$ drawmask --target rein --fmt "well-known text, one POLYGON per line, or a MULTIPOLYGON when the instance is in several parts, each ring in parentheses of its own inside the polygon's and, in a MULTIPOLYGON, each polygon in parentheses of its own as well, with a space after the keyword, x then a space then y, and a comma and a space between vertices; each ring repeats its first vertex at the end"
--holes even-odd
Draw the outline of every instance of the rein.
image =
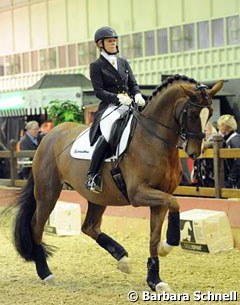
MULTIPOLYGON (((133 109, 133 115, 136 119, 139 124, 150 134, 154 136, 169 146, 179 148, 179 146, 170 142, 169 140, 165 139, 158 134, 155 130, 154 125, 157 125, 165 128, 169 130, 176 135, 180 136, 185 143, 189 138, 193 139, 202 140, 206 135, 202 132, 197 133, 189 131, 187 124, 187 120, 188 110, 189 106, 200 108, 204 108, 210 106, 210 104, 204 105, 200 105, 197 101, 196 96, 189 98, 184 104, 177 116, 176 121, 180 124, 181 128, 180 132, 176 131, 168 126, 162 123, 154 121, 150 118, 145 115, 134 108, 133 109)), ((201 96, 202 94, 203 99, 208 99, 208 95, 205 90, 206 86, 202 85, 198 85, 200 86, 196 86, 196 92, 197 90, 201 91, 201 96)))
POLYGON ((153 124, 159 125, 162 127, 164 127, 169 130, 176 134, 176 135, 180 135, 180 133, 179 133, 167 126, 161 123, 153 121, 152 119, 144 115, 144 114, 133 108, 132 107, 134 117, 137 121, 150 135, 154 135, 157 138, 163 142, 168 145, 176 148, 178 146, 170 142, 157 134, 153 127, 152 129, 150 126, 151 125, 155 125, 153 124))

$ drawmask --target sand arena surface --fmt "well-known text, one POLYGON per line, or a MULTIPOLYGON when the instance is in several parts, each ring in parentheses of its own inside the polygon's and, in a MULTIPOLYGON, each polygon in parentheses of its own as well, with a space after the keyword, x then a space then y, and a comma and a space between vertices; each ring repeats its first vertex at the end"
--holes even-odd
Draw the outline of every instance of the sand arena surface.
MULTIPOLYGON (((11 234, 9 228, 9 221, 4 222, 1 218, 0 237, 1 242, 0 253, 0 305, 7 305, 75 305, 82 304, 86 305, 131 304, 127 299, 128 293, 133 290, 141 295, 142 291, 149 290, 145 281, 146 275, 146 262, 149 255, 148 251, 149 239, 149 220, 120 217, 104 216, 102 228, 104 232, 112 236, 126 248, 132 261, 132 274, 121 273, 117 268, 116 261, 92 240, 84 234, 70 237, 58 237, 45 234, 44 241, 59 248, 49 261, 49 265, 56 278, 56 282, 54 286, 45 285, 37 278, 34 265, 23 261, 17 254, 11 242, 11 234)), ((161 259, 161 276, 170 286, 174 293, 189 293, 191 297, 194 291, 222 293, 234 290, 240 295, 239 275, 240 253, 236 249, 226 253, 220 253, 212 255, 187 252, 178 247, 166 257, 161 259)), ((140 299, 134 304, 206 304, 215 304, 215 302, 192 301, 188 302, 159 302, 153 301, 145 302, 140 299)), ((237 305, 236 301, 227 303, 237 305)), ((217 302, 217 304, 226 304, 226 302, 217 302)))

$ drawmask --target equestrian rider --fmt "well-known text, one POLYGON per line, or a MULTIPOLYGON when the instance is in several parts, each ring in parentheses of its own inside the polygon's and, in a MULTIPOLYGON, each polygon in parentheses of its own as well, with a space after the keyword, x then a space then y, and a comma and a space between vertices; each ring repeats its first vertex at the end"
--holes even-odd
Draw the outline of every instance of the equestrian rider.
POLYGON ((86 183, 86 188, 91 191, 98 193, 102 192, 102 186, 101 171, 103 163, 108 153, 109 145, 104 137, 101 133, 100 126, 100 122, 103 112, 110 106, 114 105, 119 106, 116 111, 122 113, 126 111, 133 100, 137 105, 141 107, 145 106, 145 101, 140 92, 139 87, 136 81, 131 68, 127 60, 117 56, 118 50, 118 36, 115 30, 109 27, 100 27, 95 33, 94 39, 98 49, 100 50, 100 56, 97 60, 90 64, 90 78, 97 98, 101 100, 97 111, 94 117, 93 123, 90 130, 90 142, 91 146, 97 142, 95 149, 93 153, 91 163, 88 171, 86 183))

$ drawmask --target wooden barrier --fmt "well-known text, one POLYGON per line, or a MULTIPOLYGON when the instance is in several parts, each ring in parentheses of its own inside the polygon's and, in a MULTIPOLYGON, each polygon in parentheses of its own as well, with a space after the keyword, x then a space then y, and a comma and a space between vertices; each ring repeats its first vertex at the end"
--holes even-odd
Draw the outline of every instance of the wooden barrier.
MULTIPOLYGON (((222 148, 223 141, 221 135, 214 135, 213 149, 207 149, 201 156, 201 158, 208 158, 213 159, 214 169, 214 173, 215 187, 207 187, 185 186, 178 186, 174 193, 175 195, 180 196, 194 196, 199 197, 222 198, 240 198, 240 189, 234 189, 224 188, 224 180, 223 163, 223 159, 234 158, 240 158, 240 149, 234 149, 222 148)), ((10 168, 11 175, 11 179, 0 179, 0 185, 15 187, 21 187, 26 184, 26 180, 16 179, 17 175, 17 160, 23 158, 33 158, 35 154, 35 151, 16 151, 16 141, 11 140, 10 145, 10 151, 0 151, 0 158, 6 158, 10 159, 10 163, 11 169, 10 168)), ((186 154, 183 150, 179 149, 179 155, 182 160, 190 157, 186 154)))

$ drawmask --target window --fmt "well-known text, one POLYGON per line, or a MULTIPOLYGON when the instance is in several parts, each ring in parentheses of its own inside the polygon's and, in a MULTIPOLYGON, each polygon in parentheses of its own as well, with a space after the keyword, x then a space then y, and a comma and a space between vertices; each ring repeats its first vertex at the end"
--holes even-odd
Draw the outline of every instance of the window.
POLYGON ((23 64, 23 73, 29 73, 30 71, 29 57, 29 53, 24 53, 22 54, 23 64))
POLYGON ((32 71, 37 71, 39 70, 38 63, 38 51, 32 51, 31 53, 31 57, 32 71))
POLYGON ((141 57, 143 56, 142 39, 142 33, 135 33, 137 34, 133 34, 133 54, 134 58, 141 57))
POLYGON ((91 62, 95 60, 97 55, 96 50, 97 49, 95 43, 92 41, 88 43, 88 49, 89 53, 88 51, 89 57, 89 62, 91 62))
POLYGON ((209 22, 207 21, 203 21, 205 22, 201 22, 197 23, 197 30, 198 44, 198 48, 201 49, 209 48, 210 47, 209 40, 209 22))
POLYGON ((47 50, 45 49, 41 50, 40 51, 40 70, 43 71, 48 69, 48 65, 47 50))
POLYGON ((12 61, 12 57, 10 56, 6 56, 5 59, 5 74, 7 75, 11 75, 12 73, 11 69, 12 61))
POLYGON ((85 43, 80 43, 77 45, 78 59, 78 65, 87 65, 88 63, 88 57, 87 44, 85 43))
POLYGON ((21 73, 21 54, 15 54, 13 57, 13 66, 12 71, 13 73, 11 74, 17 74, 21 73))
POLYGON ((233 17, 229 17, 226 19, 227 33, 227 44, 230 45, 235 44, 239 44, 240 42, 240 23, 239 16, 231 16, 233 17))
POLYGON ((50 48, 48 51, 48 57, 49 69, 56 69, 57 66, 56 61, 56 48, 50 48))
POLYGON ((186 51, 195 49, 195 41, 194 28, 194 24, 186 24, 188 25, 184 25, 183 29, 184 33, 184 50, 186 51))
POLYGON ((132 50, 133 50, 131 41, 131 37, 130 35, 126 35, 121 37, 121 52, 124 57, 128 58, 132 58, 132 50))
POLYGON ((76 45, 74 44, 70 45, 68 45, 68 66, 72 67, 77 65, 76 50, 76 45))
POLYGON ((0 56, 0 76, 4 76, 4 57, 2 56, 0 56))
POLYGON ((171 52, 181 52, 182 48, 181 45, 182 43, 181 30, 180 26, 175 26, 177 27, 171 27, 170 30, 170 38, 171 48, 171 52))
POLYGON ((145 55, 147 56, 151 56, 155 55, 155 38, 154 31, 147 31, 149 32, 145 32, 144 36, 145 44, 145 55))
MULTIPOLYGON (((6 56, 5 59, 5 75, 12 75, 21 73, 21 55, 19 54, 15 54, 17 55, 6 56)), ((2 61, 2 65, 0 61, 0 71, 3 70, 0 73, 0 75, 4 75, 4 70, 3 59, 2 61)))
POLYGON ((66 66, 66 46, 62 46, 58 48, 59 65, 59 68, 65 68, 66 66))
POLYGON ((167 29, 159 29, 157 32, 157 45, 158 51, 157 49, 158 54, 164 54, 168 53, 168 36, 167 29))
POLYGON ((223 45, 224 43, 224 26, 223 19, 217 19, 212 21, 212 46, 215 47, 219 47, 223 45))

